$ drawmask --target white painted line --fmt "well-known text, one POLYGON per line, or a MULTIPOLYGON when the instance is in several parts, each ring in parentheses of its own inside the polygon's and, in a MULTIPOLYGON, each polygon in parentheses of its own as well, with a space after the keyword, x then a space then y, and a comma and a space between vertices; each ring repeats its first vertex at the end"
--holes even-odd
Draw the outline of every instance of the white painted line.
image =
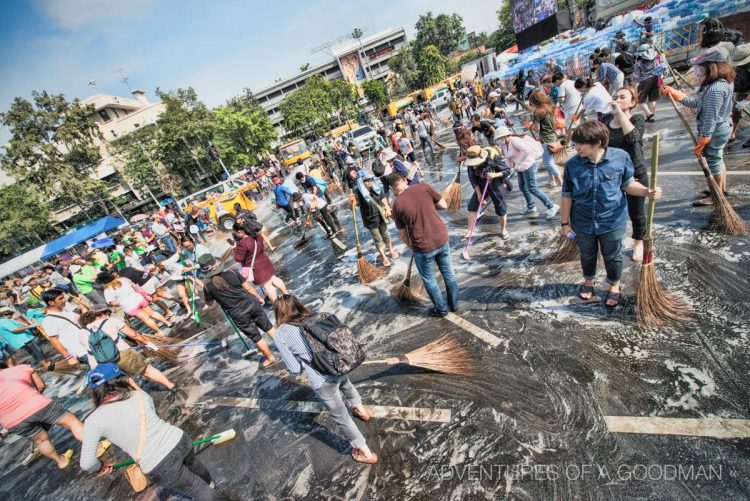
MULTIPOLYGON (((191 403, 193 405, 216 405, 240 408, 255 409, 263 408, 284 411, 298 412, 319 414, 325 412, 325 407, 318 402, 294 401, 231 397, 211 397, 191 403)), ((433 409, 425 408, 367 405, 366 407, 374 418, 397 419, 412 421, 439 422, 446 423, 450 421, 452 413, 450 409, 443 409, 437 408, 433 409)))
MULTIPOLYGON (((658 173, 658 177, 669 176, 696 176, 705 177, 702 171, 666 171, 658 173)), ((750 176, 750 171, 746 170, 739 171, 735 171, 727 170, 727 174, 731 176, 750 176)))
POLYGON ((617 416, 603 416, 609 431, 616 433, 655 434, 666 435, 676 435, 697 436, 719 438, 745 438, 750 437, 750 420, 740 419, 706 418, 707 419, 684 418, 644 417, 617 416))
POLYGON ((444 318, 450 321, 462 329, 470 333, 489 344, 494 348, 503 342, 503 340, 454 314, 449 312, 448 315, 444 318))

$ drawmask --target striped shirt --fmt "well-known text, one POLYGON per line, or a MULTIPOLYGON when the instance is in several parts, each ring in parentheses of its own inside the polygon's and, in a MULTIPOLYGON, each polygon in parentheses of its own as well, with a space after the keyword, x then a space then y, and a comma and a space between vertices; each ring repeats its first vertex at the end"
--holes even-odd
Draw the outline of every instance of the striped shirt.
POLYGON ((310 381, 310 385, 313 390, 317 390, 328 382, 327 376, 322 374, 310 366, 312 359, 312 351, 310 346, 301 331, 301 327, 289 324, 281 324, 277 329, 273 339, 276 347, 289 373, 293 375, 299 375, 304 370, 310 381))
POLYGON ((600 82, 607 80, 611 83, 613 83, 620 77, 625 75, 617 67, 610 63, 602 63, 598 71, 598 75, 597 80, 600 82))
POLYGON ((717 125, 726 122, 731 118, 732 108, 733 84, 724 79, 720 79, 713 82, 706 87, 700 90, 697 95, 693 97, 689 96, 681 100, 681 104, 693 109, 697 110, 697 122, 699 135, 703 137, 711 137, 717 125))

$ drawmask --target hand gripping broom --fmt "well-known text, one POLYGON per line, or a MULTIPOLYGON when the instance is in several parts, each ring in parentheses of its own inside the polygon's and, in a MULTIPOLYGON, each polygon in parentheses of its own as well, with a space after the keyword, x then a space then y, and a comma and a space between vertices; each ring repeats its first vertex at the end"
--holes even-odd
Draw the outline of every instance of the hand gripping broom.
MULTIPOLYGON (((734 236, 746 235, 749 231, 747 226, 740 216, 733 209, 723 192, 719 187, 710 171, 706 159, 701 155, 698 159, 699 164, 708 184, 710 194, 713 204, 713 219, 718 228, 721 233, 734 236)), ((680 119, 685 129, 690 136, 694 145, 697 145, 697 140, 684 115, 678 108, 673 97, 670 94, 669 98, 674 110, 680 119)))
MULTIPOLYGON (((227 442, 236 438, 237 433, 233 428, 212 436, 191 442, 194 447, 205 443, 210 443, 213 445, 218 445, 227 442)), ((112 468, 118 469, 135 464, 135 460, 129 460, 114 464, 112 468)))
POLYGON ((424 285, 420 282, 416 282, 412 288, 411 283, 412 268, 414 259, 412 254, 408 265, 406 277, 403 283, 395 289, 393 293, 396 298, 405 303, 412 304, 417 304, 424 298, 425 294, 424 285))
POLYGON ((460 177, 460 173, 463 162, 458 167, 456 174, 452 182, 445 189, 442 194, 448 205, 447 212, 454 213, 460 209, 462 198, 460 177))
MULTIPOLYGON (((637 292, 636 311, 637 322, 647 328, 657 328, 672 322, 679 322, 686 321, 694 317, 694 313, 692 309, 681 296, 671 293, 661 287, 657 278, 653 257, 653 223, 655 208, 655 200, 649 199, 646 226, 646 236, 644 244, 644 255, 637 292)), ((655 188, 657 176, 660 134, 658 132, 653 138, 651 164, 650 190, 655 188)))

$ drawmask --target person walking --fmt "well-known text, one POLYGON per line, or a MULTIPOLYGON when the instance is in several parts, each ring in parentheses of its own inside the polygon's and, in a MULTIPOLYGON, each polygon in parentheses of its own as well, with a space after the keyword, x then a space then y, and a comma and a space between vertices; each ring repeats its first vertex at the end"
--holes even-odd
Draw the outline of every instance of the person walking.
POLYGON ((434 162, 434 147, 431 139, 432 123, 428 119, 426 114, 422 114, 417 122, 416 126, 421 148, 425 159, 427 159, 426 149, 429 148, 430 152, 429 163, 434 162))
POLYGON ((467 157, 464 163, 467 168, 468 177, 474 193, 469 201, 467 209, 468 229, 464 239, 468 238, 469 232, 480 206, 483 193, 491 199, 495 208, 495 212, 498 217, 500 238, 504 240, 508 239, 510 235, 506 228, 507 220, 507 207, 504 199, 509 190, 509 178, 512 172, 508 165, 500 159, 495 148, 481 148, 478 144, 467 149, 467 157))
POLYGON ((664 67, 660 61, 660 57, 655 49, 652 45, 642 44, 635 53, 636 59, 634 70, 634 79, 638 82, 637 86, 640 106, 646 117, 645 122, 654 122, 654 116, 656 108, 656 104, 659 99, 660 81, 664 71, 664 67))
POLYGON ((396 171, 389 176, 388 181, 396 197, 393 207, 394 220, 402 241, 413 251, 414 261, 433 305, 429 312, 431 316, 444 317, 449 311, 456 312, 459 306, 459 288, 452 266, 447 229, 436 210, 446 210, 447 204, 441 194, 428 184, 409 185, 406 178, 396 171), (440 289, 433 268, 436 263, 446 286, 447 302, 440 289))
POLYGON ((97 276, 97 283, 104 286, 104 295, 109 305, 120 307, 128 316, 135 317, 153 331, 158 336, 163 334, 156 322, 158 321, 169 328, 173 327, 171 322, 161 314, 150 308, 148 299, 138 292, 132 283, 128 279, 121 277, 116 277, 113 273, 106 271, 102 271, 97 276))
MULTIPOLYGON (((726 170, 723 157, 724 151, 732 132, 733 86, 735 71, 729 62, 729 53, 725 47, 715 46, 694 60, 693 64, 699 84, 697 96, 690 96, 669 86, 663 88, 662 93, 671 97, 682 104, 697 111, 697 132, 698 142, 693 151, 696 157, 704 156, 708 164, 711 173, 720 189, 726 193, 727 189, 726 170)), ((696 207, 710 206, 714 203, 709 196, 692 203, 696 207)))
POLYGON ((282 181, 278 176, 272 177, 272 182, 274 185, 274 192, 275 202, 277 206, 287 212, 287 216, 285 220, 287 222, 291 219, 297 225, 299 215, 298 215, 293 206, 292 197, 293 193, 282 181))
POLYGON ((154 402, 150 395, 142 390, 112 362, 99 365, 88 374, 88 383, 93 392, 94 409, 84 422, 83 441, 80 463, 81 470, 100 475, 112 474, 114 465, 97 460, 96 449, 100 438, 105 437, 136 461, 141 470, 157 485, 174 490, 198 501, 223 501, 229 499, 222 490, 212 485, 210 473, 193 451, 192 438, 179 428, 164 421, 156 413, 154 402))
POLYGON ((258 365, 262 369, 268 367, 275 359, 267 342, 263 339, 261 331, 267 332, 272 339, 275 334, 275 329, 262 308, 264 301, 255 289, 241 273, 233 268, 227 268, 212 255, 208 254, 201 257, 199 262, 206 279, 203 291, 206 304, 211 305, 215 300, 241 332, 255 343, 259 351, 265 356, 265 360, 258 365))
POLYGON ((0 339, 6 342, 14 353, 21 348, 31 356, 35 364, 40 366, 46 369, 48 362, 33 333, 29 330, 34 325, 11 318, 17 313, 14 309, 8 307, 0 308, 0 339))
POLYGON ((524 120, 524 126, 528 129, 536 128, 539 132, 539 139, 542 144, 543 150, 542 160, 547 169, 551 184, 555 187, 560 186, 562 182, 561 176, 554 159, 553 153, 560 149, 565 148, 561 144, 557 135, 555 127, 555 119, 556 107, 549 98, 540 91, 533 91, 529 99, 529 104, 533 114, 535 125, 524 120))
POLYGON ((553 219, 559 210, 559 206, 552 201, 537 185, 536 173, 538 168, 537 160, 541 158, 543 153, 541 145, 528 135, 519 136, 512 133, 508 127, 503 126, 498 129, 495 137, 507 163, 518 175, 519 188, 526 202, 526 206, 519 215, 532 215, 537 213, 534 197, 538 198, 547 209, 545 215, 547 219, 553 219))
POLYGON ((363 224, 371 233, 376 249, 380 256, 384 266, 390 266, 391 262, 385 252, 386 246, 392 260, 399 257, 393 247, 388 227, 392 215, 387 196, 381 186, 379 181, 375 181, 374 176, 371 172, 360 170, 358 174, 358 182, 357 187, 350 195, 350 203, 356 202, 359 207, 360 217, 363 224))
POLYGON ((275 275, 275 268, 264 251, 264 243, 257 233, 248 233, 246 227, 235 224, 233 230, 237 243, 234 249, 234 258, 242 268, 242 274, 245 278, 264 289, 266 294, 273 304, 277 299, 277 288, 284 294, 288 294, 285 282, 275 275))
POLYGON ((89 368, 94 369, 98 364, 95 354, 91 347, 90 342, 91 335, 100 330, 106 335, 112 339, 119 353, 119 357, 115 363, 123 372, 132 376, 142 376, 165 387, 175 395, 176 388, 166 375, 149 363, 148 359, 129 345, 122 337, 127 337, 154 351, 158 350, 157 346, 147 341, 141 334, 130 327, 121 319, 111 316, 112 311, 107 308, 102 309, 90 310, 81 314, 78 321, 83 327, 79 334, 79 342, 87 351, 89 368))
POLYGON ((80 344, 79 337, 81 328, 76 314, 65 309, 67 301, 64 291, 54 288, 43 291, 41 298, 46 306, 46 315, 41 325, 50 343, 69 365, 74 366, 87 363, 87 350, 80 344))
POLYGON ((652 190, 635 180, 632 162, 626 151, 609 147, 609 131, 603 123, 591 121, 580 124, 572 136, 577 154, 566 163, 563 180, 561 213, 561 233, 564 239, 574 235, 579 247, 583 279, 578 294, 581 299, 588 300, 593 296, 598 256, 600 250, 604 261, 607 278, 608 290, 604 305, 609 309, 616 307, 620 300, 620 281, 622 273, 622 245, 627 219, 627 202, 623 192, 632 195, 656 199, 661 197, 661 188, 657 187, 652 190))
MULTIPOLYGON (((59 454, 48 433, 53 425, 59 425, 69 430, 78 441, 83 440, 83 423, 57 401, 43 395, 46 385, 42 379, 31 366, 24 364, 9 367, 5 361, 0 360, 0 420, 0 425, 10 432, 32 441, 40 454, 54 461, 60 469, 67 468, 74 453, 73 449, 68 449, 64 454, 59 454)), ((97 451, 98 439, 93 444, 93 454, 97 451)))
MULTIPOLYGON (((632 115, 632 110, 637 106, 638 100, 636 91, 629 87, 624 87, 615 92, 612 103, 612 113, 605 116, 603 122, 607 127, 609 134, 609 147, 622 149, 627 152, 634 167, 634 179, 644 186, 649 186, 648 170, 644 162, 644 157, 642 140, 645 129, 645 117, 640 114, 632 115)), ((636 261, 643 261, 643 243, 646 233, 646 216, 645 197, 626 194, 628 213, 631 221, 633 242, 632 259, 636 261)))
POLYGON ((368 464, 378 463, 378 455, 371 450, 362 434, 353 420, 349 412, 363 421, 369 421, 371 416, 362 403, 361 397, 347 375, 331 375, 323 374, 312 367, 313 353, 300 324, 314 320, 314 313, 307 308, 294 295, 284 295, 273 305, 277 328, 274 341, 283 362, 290 374, 299 375, 304 371, 316 396, 342 431, 352 447, 351 456, 355 461, 368 464), (346 401, 342 399, 342 391, 346 401))

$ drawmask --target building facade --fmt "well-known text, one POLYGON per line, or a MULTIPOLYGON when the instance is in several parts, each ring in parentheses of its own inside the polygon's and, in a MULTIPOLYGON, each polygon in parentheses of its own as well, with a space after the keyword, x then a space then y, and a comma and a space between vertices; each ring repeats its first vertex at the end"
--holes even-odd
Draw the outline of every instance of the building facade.
POLYGON ((299 89, 312 76, 319 75, 328 80, 344 79, 355 84, 365 79, 385 79, 390 72, 388 61, 407 41, 405 30, 401 28, 388 30, 359 40, 351 40, 344 44, 330 46, 330 60, 265 88, 259 90, 253 93, 282 137, 286 134, 283 125, 283 118, 280 112, 280 105, 284 98, 299 89))

